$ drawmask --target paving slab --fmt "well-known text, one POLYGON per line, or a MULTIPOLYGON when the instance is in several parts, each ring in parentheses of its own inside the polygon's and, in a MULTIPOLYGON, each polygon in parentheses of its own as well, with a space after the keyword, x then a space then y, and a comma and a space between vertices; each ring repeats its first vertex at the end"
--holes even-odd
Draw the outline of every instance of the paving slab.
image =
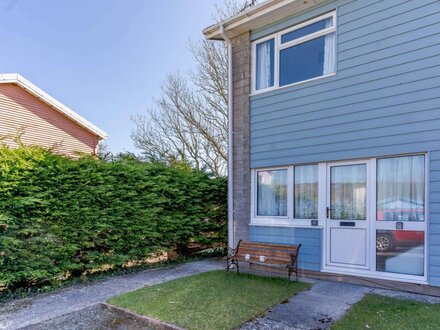
POLYGON ((55 292, 41 295, 35 297, 16 300, 0 306, 0 329, 16 329, 37 324, 71 313, 79 311, 105 301, 114 296, 148 286, 161 283, 182 277, 219 269, 224 269, 224 261, 210 260, 203 260, 183 264, 173 267, 168 267, 148 270, 133 274, 111 277, 104 280, 73 286, 59 290, 55 292))

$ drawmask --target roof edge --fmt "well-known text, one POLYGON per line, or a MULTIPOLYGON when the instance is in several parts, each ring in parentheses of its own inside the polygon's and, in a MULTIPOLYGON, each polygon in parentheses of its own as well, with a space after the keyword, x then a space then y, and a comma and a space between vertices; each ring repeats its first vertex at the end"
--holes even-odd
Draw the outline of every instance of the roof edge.
POLYGON ((223 28, 223 33, 227 33, 229 37, 235 37, 242 33, 252 30, 258 29, 293 15, 297 13, 320 4, 327 0, 268 0, 256 6, 249 8, 242 12, 223 21, 205 28, 203 31, 205 38, 212 40, 224 40, 222 33, 222 26, 223 28))
POLYGON ((0 83, 10 83, 15 84, 24 89, 47 104, 52 107, 59 112, 102 139, 106 139, 108 136, 108 134, 94 125, 83 117, 78 114, 42 90, 19 74, 17 73, 6 73, 0 74, 0 83))

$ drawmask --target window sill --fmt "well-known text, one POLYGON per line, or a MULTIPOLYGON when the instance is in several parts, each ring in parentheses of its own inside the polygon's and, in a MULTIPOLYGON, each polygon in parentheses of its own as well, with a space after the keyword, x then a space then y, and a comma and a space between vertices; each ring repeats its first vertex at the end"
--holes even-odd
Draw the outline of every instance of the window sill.
POLYGON ((249 226, 270 227, 296 228, 303 228, 320 229, 324 228, 323 227, 322 223, 317 226, 312 226, 310 223, 311 220, 297 220, 297 221, 290 219, 263 219, 253 218, 249 224, 249 226))
POLYGON ((317 77, 302 81, 282 86, 279 86, 267 88, 262 90, 254 91, 249 95, 251 96, 255 96, 260 95, 271 92, 276 91, 282 90, 287 88, 304 84, 318 80, 328 78, 335 76, 336 76, 336 73, 332 73, 327 75, 317 77))

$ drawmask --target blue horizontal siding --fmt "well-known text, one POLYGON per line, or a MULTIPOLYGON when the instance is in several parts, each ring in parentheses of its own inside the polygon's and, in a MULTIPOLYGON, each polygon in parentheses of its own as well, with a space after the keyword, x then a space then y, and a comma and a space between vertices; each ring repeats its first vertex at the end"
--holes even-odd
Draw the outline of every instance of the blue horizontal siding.
POLYGON ((322 229, 300 228, 268 227, 264 226, 250 226, 250 240, 254 242, 281 244, 302 244, 299 255, 298 262, 298 267, 302 269, 318 271, 321 269, 322 251, 322 229))
MULTIPOLYGON (((337 10, 337 75, 257 95, 250 96, 250 158, 252 168, 304 163, 373 157, 416 152, 429 152, 429 228, 428 275, 430 284, 440 286, 440 0, 409 0, 337 0, 327 1, 318 7, 251 33, 251 38, 255 40, 332 10, 337 10)), ((304 239, 305 265, 316 271, 320 266, 321 255, 316 255, 318 244, 315 237, 306 237, 309 233, 285 228, 269 229, 265 227, 251 227, 251 237, 257 240, 290 243, 304 239)))

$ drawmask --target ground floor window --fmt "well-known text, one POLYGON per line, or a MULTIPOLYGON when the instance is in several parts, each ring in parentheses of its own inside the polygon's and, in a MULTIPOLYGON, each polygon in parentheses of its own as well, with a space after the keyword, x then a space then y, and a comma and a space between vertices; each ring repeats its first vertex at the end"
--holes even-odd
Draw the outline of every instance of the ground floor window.
POLYGON ((287 216, 287 170, 282 169, 280 170, 274 170, 258 171, 257 174, 258 179, 257 182, 257 216, 287 216))
POLYGON ((294 219, 318 219, 318 165, 308 165, 304 166, 294 166, 294 219))
POLYGON ((424 226, 425 216, 425 155, 415 155, 413 156, 392 157, 377 160, 376 179, 376 270, 383 272, 423 276, 424 272, 425 244, 425 231, 409 229, 419 229, 424 226), (389 229, 390 222, 393 229, 389 229))
POLYGON ((342 273, 355 272, 402 280, 408 279, 423 282, 426 277, 426 230, 427 226, 426 205, 426 154, 394 156, 347 161, 324 162, 316 164, 293 165, 280 168, 254 170, 251 224, 263 226, 300 227, 319 227, 323 232, 323 270, 334 270, 342 273))
POLYGON ((377 220, 382 221, 424 221, 425 182, 425 160, 423 155, 411 156, 377 159, 377 220))

